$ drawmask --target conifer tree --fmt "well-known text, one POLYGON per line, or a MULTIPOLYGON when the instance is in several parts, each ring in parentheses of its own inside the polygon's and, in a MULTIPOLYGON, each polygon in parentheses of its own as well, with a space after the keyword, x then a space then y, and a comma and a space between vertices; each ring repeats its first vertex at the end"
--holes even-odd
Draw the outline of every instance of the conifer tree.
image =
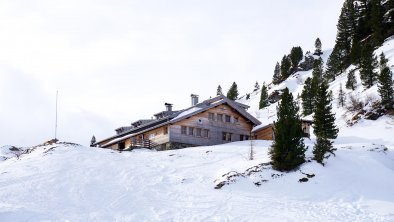
POLYGON ((275 67, 274 72, 272 83, 275 85, 279 84, 280 83, 282 78, 281 77, 281 72, 280 74, 281 68, 279 62, 277 62, 275 67))
POLYGON ((332 112, 332 103, 331 105, 332 97, 331 92, 328 92, 328 84, 323 80, 319 87, 316 100, 316 104, 314 118, 314 133, 317 137, 317 141, 313 149, 314 159, 318 162, 322 164, 325 157, 326 153, 334 154, 335 149, 333 148, 331 139, 335 139, 337 136, 338 130, 335 125, 335 116, 332 112))
POLYGON ((356 28, 355 17, 355 11, 353 0, 345 0, 345 1, 341 10, 340 16, 338 20, 337 27, 337 33, 335 45, 333 51, 330 56, 327 63, 327 73, 331 76, 335 76, 342 72, 350 65, 351 61, 350 53, 352 40, 356 28))
POLYGON ((297 46, 298 47, 293 47, 291 50, 289 57, 291 61, 291 64, 292 68, 291 68, 293 72, 297 71, 298 66, 300 61, 302 60, 303 56, 303 52, 301 47, 297 46))
POLYGON ((288 78, 288 77, 291 73, 291 62, 290 58, 286 55, 284 55, 281 62, 280 68, 281 72, 280 70, 282 81, 288 78))
POLYGON ((332 78, 338 74, 338 73, 342 72, 340 60, 341 58, 338 48, 334 48, 327 61, 327 67, 325 72, 325 76, 330 77, 328 78, 334 79, 332 78))
POLYGON ((237 87, 237 85, 234 81, 228 92, 227 93, 227 98, 232 99, 230 100, 235 100, 237 99, 239 95, 237 87))
POLYGON ((308 71, 312 69, 313 67, 314 62, 315 60, 311 53, 308 50, 304 56, 304 60, 301 64, 300 62, 300 67, 302 71, 308 71))
POLYGON ((222 91, 222 87, 220 85, 217 87, 217 91, 216 95, 218 96, 223 94, 222 91))
POLYGON ((306 116, 307 116, 313 113, 313 110, 314 96, 312 93, 312 88, 311 90, 312 84, 312 80, 309 76, 305 81, 303 90, 301 94, 303 111, 303 115, 306 116))
POLYGON ((322 44, 320 39, 318 37, 315 41, 315 50, 314 55, 315 55, 319 56, 323 54, 322 51, 322 44))
POLYGON ((257 81, 256 81, 253 92, 260 90, 260 86, 257 81))
POLYGON ((378 64, 376 56, 374 56, 372 47, 366 46, 363 50, 360 67, 360 77, 362 81, 362 83, 365 88, 369 88, 373 86, 377 79, 377 73, 373 70, 378 67, 377 66, 378 64))
POLYGON ((350 57, 351 57, 351 63, 359 67, 361 63, 361 59, 362 47, 359 41, 355 40, 354 39, 354 43, 353 41, 350 57))
POLYGON ((348 89, 355 90, 355 89, 357 82, 355 76, 355 69, 351 69, 353 70, 350 70, 347 76, 346 88, 348 89))
POLYGON ((343 107, 345 103, 346 97, 346 96, 342 88, 342 84, 341 82, 340 87, 338 94, 338 105, 341 107, 343 107))
POLYGON ((263 84, 261 91, 261 93, 259 105, 259 109, 265 108, 265 107, 269 106, 268 97, 268 92, 267 88, 265 84, 263 84))
POLYGON ((284 171, 289 171, 294 169, 300 165, 305 162, 305 153, 306 149, 302 138, 303 134, 300 118, 298 114, 299 109, 296 102, 293 100, 293 96, 289 92, 288 88, 285 88, 278 106, 277 109, 277 113, 278 119, 276 123, 274 123, 274 141, 269 152, 270 157, 273 168, 277 170, 284 171))
POLYGON ((370 26, 373 32, 373 37, 374 45, 376 46, 380 45, 383 41, 384 40, 383 31, 383 9, 380 0, 370 0, 369 2, 371 6, 370 7, 371 12, 370 13, 371 17, 370 22, 370 26))
POLYGON ((93 144, 97 143, 96 142, 96 139, 94 135, 93 135, 91 139, 91 143, 90 144, 92 148, 93 144))
POLYGON ((392 73, 388 66, 387 65, 387 61, 388 61, 385 57, 384 53, 382 52, 380 56, 380 73, 378 79, 379 84, 378 87, 378 91, 381 98, 381 102, 383 106, 387 109, 389 109, 393 108, 394 102, 394 93, 392 77, 392 73))
POLYGON ((323 62, 321 58, 318 59, 314 61, 314 65, 312 73, 311 87, 312 103, 312 107, 314 111, 315 106, 315 102, 319 85, 323 78, 322 79, 323 71, 323 62))
POLYGON ((386 7, 387 9, 385 13, 384 12, 386 22, 385 27, 386 32, 386 36, 390 36, 394 35, 394 10, 392 10, 394 7, 394 0, 388 0, 386 3, 386 7))

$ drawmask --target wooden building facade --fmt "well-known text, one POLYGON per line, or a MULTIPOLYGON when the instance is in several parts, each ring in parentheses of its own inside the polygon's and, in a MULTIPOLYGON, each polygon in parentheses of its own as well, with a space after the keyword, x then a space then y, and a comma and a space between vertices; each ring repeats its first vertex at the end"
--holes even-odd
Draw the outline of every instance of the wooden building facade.
POLYGON ((116 128, 117 135, 108 138, 90 145, 104 148, 109 148, 117 150, 127 150, 140 147, 153 148, 159 150, 176 149, 185 147, 215 145, 236 141, 249 140, 253 128, 261 123, 247 112, 248 106, 228 99, 223 95, 198 103, 198 96, 192 94, 192 107, 179 111, 172 111, 172 104, 166 103, 166 111, 155 114, 156 119, 148 121, 144 120, 142 124, 137 125, 132 123, 131 126, 116 128))
MULTIPOLYGON (((275 135, 274 134, 274 123, 273 123, 271 124, 270 124, 262 126, 262 125, 255 127, 252 131, 252 132, 254 139, 263 140, 273 140, 275 135)), ((310 128, 312 124, 312 121, 308 120, 300 120, 302 121, 302 125, 303 135, 305 137, 310 138, 311 133, 310 132, 310 128)))

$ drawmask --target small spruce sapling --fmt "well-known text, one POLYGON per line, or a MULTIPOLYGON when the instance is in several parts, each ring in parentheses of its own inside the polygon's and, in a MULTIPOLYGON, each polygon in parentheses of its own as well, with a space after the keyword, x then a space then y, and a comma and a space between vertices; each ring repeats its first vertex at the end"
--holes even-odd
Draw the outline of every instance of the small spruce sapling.
POLYGON ((315 55, 319 56, 323 54, 322 51, 322 44, 320 39, 318 37, 315 41, 315 50, 314 55, 315 55))
POLYGON ((95 144, 96 143, 96 139, 94 135, 93 135, 91 139, 90 147, 91 146, 92 148, 94 143, 95 144))
POLYGON ((355 75, 355 69, 351 69, 353 70, 350 70, 347 76, 346 88, 348 89, 355 90, 357 83, 355 75))
POLYGON ((282 80, 281 73, 281 68, 279 62, 277 62, 275 67, 274 72, 272 83, 275 85, 279 84, 282 80))
POLYGON ((342 87, 342 83, 341 82, 340 87, 338 94, 338 104, 341 108, 342 107, 345 105, 346 96, 344 92, 342 87))
POLYGON ((217 96, 222 95, 223 95, 222 88, 220 85, 217 87, 217 91, 216 94, 217 96))
POLYGON ((269 106, 268 97, 268 92, 267 88, 265 84, 263 84, 261 91, 259 106, 259 109, 262 109, 268 106, 269 106))
POLYGON ((256 81, 253 92, 255 92, 259 90, 260 90, 260 86, 257 81, 256 81))

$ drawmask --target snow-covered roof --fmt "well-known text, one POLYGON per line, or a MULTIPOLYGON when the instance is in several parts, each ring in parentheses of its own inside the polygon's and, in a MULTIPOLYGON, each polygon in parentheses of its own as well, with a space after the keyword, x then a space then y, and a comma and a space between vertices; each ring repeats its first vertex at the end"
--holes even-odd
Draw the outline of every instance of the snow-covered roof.
POLYGON ((171 121, 176 121, 176 120, 188 115, 193 114, 191 113, 197 112, 203 108, 197 107, 191 107, 191 108, 186 110, 182 112, 176 117, 171 121))

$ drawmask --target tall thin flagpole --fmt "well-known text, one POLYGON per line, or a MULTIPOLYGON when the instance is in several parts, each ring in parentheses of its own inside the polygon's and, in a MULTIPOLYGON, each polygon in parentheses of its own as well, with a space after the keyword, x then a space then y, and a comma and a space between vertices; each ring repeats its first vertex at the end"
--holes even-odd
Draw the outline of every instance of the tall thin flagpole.
POLYGON ((56 91, 56 107, 55 122, 55 141, 57 138, 57 122, 58 108, 58 91, 56 91))

